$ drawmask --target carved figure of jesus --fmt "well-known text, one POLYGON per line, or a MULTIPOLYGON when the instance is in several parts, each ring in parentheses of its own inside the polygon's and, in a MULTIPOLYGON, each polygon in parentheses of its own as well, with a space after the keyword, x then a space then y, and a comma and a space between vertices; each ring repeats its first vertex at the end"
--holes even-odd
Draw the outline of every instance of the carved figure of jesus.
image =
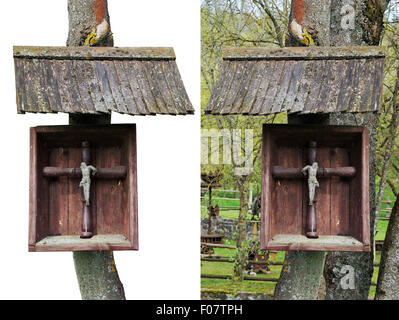
POLYGON ((309 196, 309 205, 313 205, 315 192, 315 188, 320 186, 319 185, 319 181, 318 183, 317 178, 318 162, 314 162, 311 166, 309 165, 305 166, 301 171, 303 174, 308 176, 309 196))
POLYGON ((86 204, 86 206, 90 206, 90 193, 91 177, 90 179, 91 172, 94 176, 97 171, 98 170, 94 167, 90 165, 88 165, 84 162, 82 162, 80 167, 81 169, 82 175, 82 179, 79 185, 79 187, 83 187, 84 197, 86 204))

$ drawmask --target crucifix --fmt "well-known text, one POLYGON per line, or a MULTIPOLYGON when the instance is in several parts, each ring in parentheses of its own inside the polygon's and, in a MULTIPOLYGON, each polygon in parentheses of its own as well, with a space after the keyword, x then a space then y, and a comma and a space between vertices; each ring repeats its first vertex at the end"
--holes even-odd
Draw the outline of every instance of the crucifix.
POLYGON ((96 168, 89 163, 91 163, 90 150, 90 143, 87 141, 82 141, 82 160, 80 168, 70 168, 50 167, 48 166, 43 168, 43 176, 47 178, 55 178, 63 176, 74 178, 81 178, 79 185, 83 190, 83 209, 82 230, 80 238, 91 238, 93 235, 93 228, 92 215, 90 201, 90 195, 92 194, 91 185, 91 178, 100 179, 125 179, 127 174, 127 166, 118 166, 107 168, 96 168))
POLYGON ((316 178, 329 178, 333 176, 344 178, 354 178, 356 174, 356 167, 320 168, 319 167, 316 161, 317 149, 317 141, 310 141, 308 145, 307 152, 308 165, 307 165, 302 168, 290 168, 279 166, 272 166, 272 175, 274 179, 302 179, 307 178, 307 182, 309 195, 308 194, 307 212, 305 232, 307 238, 314 239, 318 238, 315 205, 316 200, 315 199, 316 188, 320 186, 319 182, 316 178))

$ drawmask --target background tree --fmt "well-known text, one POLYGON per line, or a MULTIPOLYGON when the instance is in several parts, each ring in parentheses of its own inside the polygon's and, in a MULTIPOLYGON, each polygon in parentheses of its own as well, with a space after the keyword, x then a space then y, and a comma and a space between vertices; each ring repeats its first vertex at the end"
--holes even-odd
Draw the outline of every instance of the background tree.
POLYGON ((385 31, 385 43, 389 56, 393 58, 391 63, 387 63, 387 78, 392 78, 392 81, 386 83, 386 88, 387 94, 384 98, 384 104, 385 108, 384 112, 381 116, 382 132, 388 132, 388 136, 381 134, 383 137, 381 144, 379 157, 382 158, 382 165, 380 169, 380 180, 376 214, 380 209, 386 182, 394 194, 396 199, 391 215, 382 251, 375 298, 377 300, 399 300, 399 279, 398 275, 399 261, 399 200, 396 186, 397 184, 398 167, 395 163, 398 143, 397 138, 398 133, 399 89, 399 66, 398 62, 399 54, 399 48, 397 40, 399 37, 399 32, 394 26, 397 21, 397 10, 389 14, 386 24, 385 31), (393 168, 394 176, 390 172, 390 168, 393 168))

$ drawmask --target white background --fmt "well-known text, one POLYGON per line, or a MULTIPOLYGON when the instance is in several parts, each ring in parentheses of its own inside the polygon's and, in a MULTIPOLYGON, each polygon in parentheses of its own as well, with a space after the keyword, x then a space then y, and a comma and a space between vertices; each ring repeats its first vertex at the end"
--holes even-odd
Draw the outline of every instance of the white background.
MULTIPOLYGON (((123 1, 109 0, 108 4, 115 46, 174 46, 178 66, 189 96, 197 112, 195 116, 175 116, 135 117, 113 114, 111 123, 136 123, 138 132, 139 251, 122 251, 114 253, 118 272, 124 286, 127 299, 200 299, 199 225, 200 129, 199 111, 200 107, 200 4, 199 0, 167 0, 123 1)), ((68 116, 64 114, 32 114, 18 115, 16 111, 14 73, 12 45, 62 46, 66 43, 68 27, 67 0, 15 0, 2 3, 0 67, 1 112, 0 117, 0 178, 0 299, 81 299, 71 252, 28 253, 29 126, 67 124, 68 116)))

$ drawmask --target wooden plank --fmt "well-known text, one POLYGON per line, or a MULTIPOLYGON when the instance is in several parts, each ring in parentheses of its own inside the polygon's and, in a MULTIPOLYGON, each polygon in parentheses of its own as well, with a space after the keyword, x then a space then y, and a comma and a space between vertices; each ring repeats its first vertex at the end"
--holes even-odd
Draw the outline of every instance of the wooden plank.
POLYGON ((63 85, 66 88, 64 89, 70 92, 71 105, 73 114, 74 113, 80 113, 83 107, 83 109, 85 109, 89 108, 86 101, 80 96, 80 93, 78 87, 78 81, 75 76, 72 61, 66 61, 64 62, 63 63, 63 68, 65 68, 66 78, 68 81, 64 80, 63 85))
POLYGON ((296 59, 307 60, 330 59, 346 59, 381 58, 385 57, 385 48, 378 46, 367 46, 367 49, 363 46, 351 46, 329 47, 321 47, 313 46, 311 47, 291 47, 281 48, 259 47, 225 47, 223 51, 223 59, 228 60, 251 59, 261 60, 262 59, 269 59, 274 60, 283 59, 292 60, 296 59))
POLYGON ((148 62, 143 63, 147 65, 147 70, 150 70, 151 77, 152 77, 154 82, 157 86, 165 104, 166 109, 168 110, 169 114, 178 114, 179 112, 178 108, 176 107, 175 102, 169 88, 167 84, 167 80, 164 73, 162 66, 163 62, 158 61, 151 62, 151 68, 148 62))
MULTIPOLYGON (((383 84, 382 86, 384 75, 384 59, 378 59, 377 63, 376 61, 376 66, 377 66, 375 75, 374 80, 374 85, 371 91, 373 92, 372 105, 372 106, 376 106, 380 107, 382 105, 383 93, 383 84)), ((362 106, 362 110, 365 110, 366 106, 362 106)))
POLYGON ((270 237, 271 229, 271 210, 272 188, 273 188, 272 184, 270 168, 271 164, 271 140, 269 131, 267 127, 263 124, 262 131, 262 164, 261 187, 261 213, 260 236, 260 246, 263 250, 266 248, 270 237))
MULTIPOLYGON (((364 81, 362 86, 361 95, 359 102, 360 110, 361 110, 366 106, 371 106, 372 104, 373 96, 378 93, 376 93, 374 93, 372 89, 374 86, 375 78, 378 73, 376 66, 377 65, 375 60, 367 60, 366 59, 364 68, 365 72, 363 73, 364 81)), ((376 91, 378 92, 378 88, 376 88, 376 91)))
MULTIPOLYGON (((329 168, 318 168, 317 173, 317 178, 328 178, 336 176, 336 177, 349 178, 353 178, 356 174, 356 168, 352 166, 339 166, 341 167, 329 168)), ((278 179, 294 179, 303 178, 302 168, 290 168, 279 166, 272 166, 272 174, 273 178, 278 179)), ((212 198, 215 199, 233 199, 231 198, 212 198)), ((239 200, 238 198, 233 200, 239 200)))
POLYGON ((23 68, 23 63, 24 62, 19 59, 14 59, 15 79, 16 91, 17 107, 17 111, 20 115, 24 113, 24 109, 28 107, 28 104, 26 95, 27 91, 25 82, 25 78, 23 68))
MULTIPOLYGON (((315 208, 317 223, 317 230, 319 235, 327 234, 326 235, 331 234, 330 226, 331 214, 331 204, 330 200, 331 192, 331 178, 327 178, 319 181, 320 187, 316 188, 315 195, 315 208)), ((330 148, 317 148, 316 157, 316 161, 320 167, 331 167, 330 154, 330 148)), ((302 200, 306 203, 309 203, 308 189, 306 189, 306 197, 302 200)))
POLYGON ((100 90, 99 79, 97 78, 97 74, 95 66, 93 61, 75 61, 75 66, 78 71, 82 74, 82 78, 85 79, 81 84, 80 82, 81 90, 87 90, 87 91, 91 97, 92 102, 95 111, 102 113, 108 113, 109 110, 106 104, 106 100, 103 94, 100 90))
MULTIPOLYGON (((94 113, 94 114, 98 113, 95 107, 94 100, 92 98, 91 92, 89 87, 89 83, 93 80, 93 75, 89 75, 84 72, 84 66, 78 61, 71 61, 72 78, 72 82, 75 84, 81 100, 81 104, 80 108, 86 112, 82 113, 94 113)), ((68 62, 65 63, 68 65, 68 62)))
POLYGON ((190 114, 194 113, 194 109, 187 93, 176 63, 176 61, 170 60, 164 63, 164 65, 168 65, 172 75, 173 75, 174 80, 175 84, 176 82, 177 94, 184 104, 184 107, 187 113, 190 114))
POLYGON ((65 84, 65 80, 67 77, 66 70, 64 64, 58 61, 54 61, 51 65, 51 71, 55 81, 57 83, 58 95, 60 98, 61 104, 59 108, 60 111, 69 113, 75 110, 72 105, 71 93, 68 88, 65 84))
POLYGON ((282 105, 282 111, 290 111, 294 108, 293 107, 298 91, 298 84, 301 78, 304 68, 305 64, 301 61, 293 61, 295 62, 291 62, 294 67, 293 71, 291 76, 290 83, 285 99, 282 105))
MULTIPOLYGON (((226 93, 224 103, 220 111, 221 114, 229 114, 231 110, 235 109, 233 104, 242 84, 242 80, 247 78, 250 74, 251 68, 248 68, 247 62, 243 61, 237 61, 234 76, 232 81, 226 93)), ((222 94, 224 95, 224 91, 222 94)))
POLYGON ((101 63, 105 71, 106 78, 108 79, 108 83, 112 93, 112 98, 114 101, 114 105, 116 106, 116 110, 115 111, 122 113, 129 113, 129 109, 127 104, 122 94, 120 84, 116 74, 116 70, 113 61, 101 61, 103 62, 98 62, 99 65, 101 63))
POLYGON ((281 112, 282 106, 290 86, 291 80, 293 76, 294 71, 296 71, 296 64, 294 63, 287 63, 284 67, 284 69, 282 75, 280 76, 280 80, 277 86, 277 91, 272 103, 271 102, 272 106, 271 113, 276 113, 281 112))
MULTIPOLYGON (((110 234, 112 233, 123 234, 123 221, 122 198, 123 187, 121 179, 108 179, 106 180, 96 181, 95 189, 97 203, 107 205, 99 205, 97 208, 97 230, 98 234, 110 234)), ((106 147, 98 146, 95 151, 96 157, 96 166, 98 167, 107 168, 120 165, 121 151, 121 146, 118 145, 113 147, 106 147)))
POLYGON ((137 81, 136 76, 134 72, 132 72, 132 69, 127 62, 121 62, 121 63, 118 69, 122 70, 125 74, 126 78, 129 83, 131 92, 132 95, 138 110, 139 114, 147 114, 151 113, 149 109, 148 110, 144 98, 142 94, 142 91, 138 82, 137 81))
POLYGON ((130 87, 130 83, 127 75, 124 70, 123 63, 122 61, 113 61, 112 63, 114 67, 115 71, 116 77, 114 77, 118 79, 119 87, 123 97, 125 103, 129 112, 129 114, 137 115, 141 114, 140 113, 139 109, 136 103, 136 100, 134 96, 130 87))
POLYGON ((303 110, 304 106, 308 93, 311 88, 310 86, 311 84, 309 80, 313 77, 314 69, 313 70, 313 65, 312 63, 308 61, 303 61, 304 65, 300 80, 299 81, 297 87, 297 94, 294 101, 293 102, 290 112, 299 112, 303 110))
POLYGON ((35 245, 30 246, 30 251, 88 251, 111 250, 134 250, 131 244, 125 236, 117 234, 111 235, 95 235, 91 238, 87 239, 83 239, 78 235, 56 236, 49 236, 43 239, 35 245))
POLYGON ((23 111, 35 112, 39 112, 39 107, 37 101, 37 99, 34 86, 34 79, 33 64, 32 60, 26 60, 23 66, 24 72, 24 76, 26 87, 26 97, 27 103, 26 107, 23 111))
POLYGON ((263 109, 263 105, 270 83, 272 79, 269 75, 275 74, 274 73, 276 68, 276 64, 268 62, 262 62, 267 65, 265 67, 265 71, 258 88, 257 92, 256 97, 253 103, 252 109, 249 114, 259 114, 263 109))
POLYGON ((242 74, 241 79, 241 84, 240 82, 239 88, 234 94, 234 100, 231 104, 231 105, 229 113, 238 114, 242 108, 243 102, 248 92, 249 85, 254 74, 256 62, 255 61, 251 61, 246 63, 246 65, 245 69, 242 74))
POLYGON ((13 56, 17 58, 27 58, 45 59, 84 60, 147 60, 175 60, 175 54, 173 48, 169 47, 103 47, 67 46, 13 46, 13 56))
POLYGON ((279 89, 278 84, 280 80, 284 73, 285 63, 285 61, 277 61, 273 73, 266 76, 270 77, 269 83, 261 108, 260 114, 267 114, 272 112, 272 108, 274 103, 274 99, 279 89))
MULTIPOLYGON (((282 233, 298 234, 302 232, 302 208, 297 205, 302 203, 303 192, 301 186, 301 180, 282 180, 274 179, 274 185, 275 191, 272 196, 272 221, 271 219, 272 229, 271 236, 282 233)), ((278 164, 287 167, 303 167, 303 151, 301 147, 292 147, 282 146, 277 142, 277 150, 273 151, 278 153, 278 164)))
POLYGON ((51 68, 51 63, 47 63, 44 61, 40 61, 40 66, 44 74, 45 82, 46 86, 46 90, 52 111, 53 110, 56 112, 62 111, 62 105, 61 98, 59 94, 58 84, 57 81, 54 76, 52 66, 51 68))
MULTIPOLYGON (((350 211, 350 180, 336 176, 331 178, 331 227, 330 225, 332 235, 350 235, 350 225, 349 221, 350 211)), ((336 167, 342 167, 350 164, 349 154, 347 149, 342 148, 332 148, 330 152, 331 166, 336 167)))
MULTIPOLYGON (((43 176, 50 178, 55 178, 64 176, 65 177, 82 178, 82 173, 80 168, 65 168, 58 166, 45 166, 42 171, 43 176)), ((97 171, 95 175, 95 179, 124 179, 127 174, 127 166, 114 166, 116 167, 104 168, 97 168, 97 171)))
MULTIPOLYGON (((68 234, 68 210, 69 206, 68 201, 68 177, 61 177, 59 178, 49 180, 49 226, 48 235, 54 236, 57 235, 63 235, 68 234)), ((65 167, 68 163, 68 150, 61 147, 49 150, 49 164, 58 167, 65 167)), ((76 184, 80 180, 74 180, 76 184)))
POLYGON ((129 138, 128 153, 129 157, 128 161, 129 165, 129 169, 128 178, 125 183, 129 183, 128 204, 128 212, 126 215, 125 225, 128 224, 128 236, 132 245, 132 248, 138 250, 139 246, 138 229, 138 196, 137 173, 137 150, 136 125, 133 125, 129 133, 129 138))
MULTIPOLYGON (((308 96, 305 102, 304 107, 304 112, 316 112, 320 108, 324 108, 324 105, 321 103, 319 103, 319 97, 322 90, 326 85, 324 82, 328 76, 328 72, 321 72, 316 74, 312 84, 311 92, 308 96)), ((330 61, 324 61, 323 60, 315 62, 315 69, 327 70, 330 61)))
POLYGON ((44 89, 44 81, 42 71, 39 65, 39 61, 36 59, 32 59, 32 63, 30 71, 31 71, 31 79, 33 82, 34 92, 37 104, 38 110, 40 112, 48 112, 50 108, 49 103, 47 96, 47 94, 44 89))
POLYGON ((172 110, 169 110, 167 104, 164 100, 154 74, 154 71, 151 64, 145 61, 144 61, 140 63, 143 73, 148 84, 147 86, 152 94, 152 95, 156 102, 157 108, 161 114, 167 114, 172 110))
POLYGON ((38 146, 37 136, 35 128, 30 128, 30 156, 29 163, 30 165, 29 176, 29 230, 28 243, 29 247, 34 245, 39 239, 37 232, 38 226, 37 222, 39 213, 38 209, 38 194, 39 190, 38 185, 38 173, 39 169, 37 156, 38 146))
POLYGON ((216 100, 214 105, 212 105, 212 113, 219 114, 223 109, 227 95, 228 95, 229 89, 235 80, 236 70, 238 66, 239 65, 235 62, 223 62, 223 65, 226 65, 226 69, 223 80, 222 77, 219 84, 218 79, 215 85, 218 84, 220 85, 220 90, 217 97, 214 98, 218 100, 216 100))
POLYGON ((242 102, 242 106, 240 112, 243 114, 249 114, 253 108, 253 104, 257 96, 259 89, 260 85, 265 74, 267 74, 267 67, 271 65, 263 62, 257 61, 255 66, 254 67, 254 72, 249 83, 248 84, 248 88, 245 96, 242 102))
POLYGON ((353 80, 353 76, 356 69, 358 60, 351 60, 346 63, 348 64, 344 78, 344 79, 341 83, 341 87, 340 87, 337 105, 338 107, 337 111, 345 111, 350 109, 349 102, 351 94, 351 84, 353 80))
MULTIPOLYGON (((67 195, 68 201, 68 235, 80 235, 82 230, 83 209, 84 201, 83 193, 82 188, 79 187, 79 179, 68 178, 68 191, 67 195)), ((82 160, 82 151, 80 147, 76 147, 72 148, 68 148, 68 168, 80 167, 82 160)))
POLYGON ((103 95, 105 105, 106 104, 108 111, 118 111, 118 107, 117 103, 113 97, 113 93, 112 93, 106 70, 103 62, 98 61, 93 65, 95 65, 96 75, 100 85, 100 90, 103 95))
POLYGON ((370 234, 369 230, 370 226, 370 210, 369 187, 370 168, 369 165, 369 150, 370 146, 369 135, 369 131, 365 126, 363 129, 361 141, 362 146, 361 149, 361 163, 362 161, 361 170, 361 196, 363 200, 361 208, 362 232, 362 242, 366 245, 370 245, 370 234))
MULTIPOLYGON (((208 101, 205 109, 205 113, 207 113, 207 111, 212 111, 218 106, 218 102, 221 98, 222 87, 226 84, 226 75, 227 75, 230 64, 229 62, 222 62, 222 63, 219 70, 218 71, 218 75, 215 83, 212 89, 211 95, 208 101)), ((219 106, 218 109, 220 108, 219 106)))
POLYGON ((53 89, 52 87, 48 85, 47 77, 43 64, 43 62, 39 60, 33 59, 34 65, 35 66, 36 78, 38 78, 40 84, 40 88, 36 88, 42 101, 44 104, 43 109, 47 111, 57 112, 59 108, 53 98, 52 93, 53 89))
POLYGON ((333 78, 329 81, 328 85, 329 89, 327 96, 326 94, 325 104, 318 104, 316 111, 319 112, 335 112, 339 108, 337 104, 339 95, 339 90, 343 81, 342 76, 337 76, 345 73, 347 67, 347 63, 343 60, 344 61, 337 61, 333 64, 332 69, 333 78))
POLYGON ((130 61, 125 63, 129 68, 129 74, 131 79, 135 78, 140 88, 140 92, 146 105, 146 107, 150 114, 155 114, 159 111, 159 107, 150 87, 143 64, 140 62, 134 61, 130 61))

